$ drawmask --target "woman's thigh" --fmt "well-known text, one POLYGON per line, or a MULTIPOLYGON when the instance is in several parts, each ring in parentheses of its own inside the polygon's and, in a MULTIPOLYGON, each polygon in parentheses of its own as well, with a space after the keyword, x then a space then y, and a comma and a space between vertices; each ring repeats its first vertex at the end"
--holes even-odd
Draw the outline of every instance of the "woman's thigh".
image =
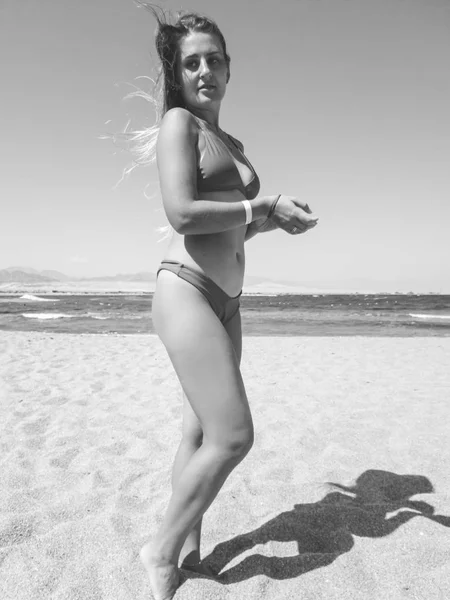
MULTIPOLYGON (((183 389, 183 419, 182 432, 183 438, 191 440, 192 443, 199 445, 202 440, 203 432, 199 421, 189 402, 189 401, 183 389)), ((229 322, 224 325, 225 329, 230 337, 239 365, 241 364, 242 348, 242 341, 241 318, 239 310, 229 322)))
POLYGON ((252 434, 252 422, 246 394, 239 367, 240 351, 239 329, 237 322, 228 324, 228 330, 222 325, 204 296, 195 287, 168 271, 161 271, 158 277, 158 283, 153 299, 152 312, 155 329, 166 348, 183 389, 198 420, 205 436, 219 442, 232 442, 239 436, 252 434), (238 349, 233 345, 236 341, 238 349))

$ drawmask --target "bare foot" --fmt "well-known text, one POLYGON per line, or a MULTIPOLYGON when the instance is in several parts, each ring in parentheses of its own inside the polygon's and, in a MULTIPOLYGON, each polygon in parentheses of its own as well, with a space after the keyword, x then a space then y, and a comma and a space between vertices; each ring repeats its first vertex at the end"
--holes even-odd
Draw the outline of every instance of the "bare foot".
POLYGON ((172 600, 181 582, 179 571, 176 565, 170 562, 158 560, 152 552, 151 544, 145 544, 140 551, 140 558, 148 574, 150 582, 150 586, 155 600, 172 600))
POLYGON ((190 564, 186 562, 183 562, 180 567, 182 569, 197 576, 213 579, 217 579, 220 577, 206 565, 200 561, 194 564, 190 564))

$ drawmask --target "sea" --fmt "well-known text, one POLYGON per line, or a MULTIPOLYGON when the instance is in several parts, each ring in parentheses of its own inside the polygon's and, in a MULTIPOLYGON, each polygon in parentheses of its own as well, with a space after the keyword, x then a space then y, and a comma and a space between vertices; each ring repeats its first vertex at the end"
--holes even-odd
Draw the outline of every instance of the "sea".
MULTIPOLYGON (((242 327, 244 336, 362 336, 389 337, 450 336, 450 295, 390 294, 356 294, 334 295, 330 294, 296 295, 275 294, 267 295, 242 295, 241 300, 242 327)), ((49 295, 0 295, 0 331, 13 331, 85 334, 155 334, 151 319, 152 293, 96 295, 53 294, 49 295)))

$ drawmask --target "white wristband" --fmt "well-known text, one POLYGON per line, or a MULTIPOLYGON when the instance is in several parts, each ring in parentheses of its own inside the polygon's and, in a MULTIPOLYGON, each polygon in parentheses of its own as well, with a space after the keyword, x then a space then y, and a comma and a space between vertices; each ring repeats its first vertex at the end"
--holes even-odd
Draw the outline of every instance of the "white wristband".
POLYGON ((251 223, 253 219, 252 218, 252 208, 250 203, 248 200, 244 200, 240 202, 242 202, 244 206, 246 214, 246 219, 245 223, 246 225, 251 223))

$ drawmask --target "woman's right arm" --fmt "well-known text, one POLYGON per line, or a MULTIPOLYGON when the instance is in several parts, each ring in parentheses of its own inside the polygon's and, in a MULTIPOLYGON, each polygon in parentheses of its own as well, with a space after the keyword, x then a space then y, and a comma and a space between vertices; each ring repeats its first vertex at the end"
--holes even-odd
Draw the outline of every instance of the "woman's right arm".
MULTIPOLYGON (((237 228, 245 224, 246 217, 245 208, 241 201, 233 202, 225 202, 205 200, 198 200, 197 185, 197 159, 196 148, 198 132, 195 120, 187 110, 180 108, 174 108, 167 112, 162 120, 157 143, 157 160, 161 190, 164 208, 170 224, 177 232, 184 235, 216 233, 237 228)), ((266 217, 275 195, 251 200, 253 221, 266 217)))

